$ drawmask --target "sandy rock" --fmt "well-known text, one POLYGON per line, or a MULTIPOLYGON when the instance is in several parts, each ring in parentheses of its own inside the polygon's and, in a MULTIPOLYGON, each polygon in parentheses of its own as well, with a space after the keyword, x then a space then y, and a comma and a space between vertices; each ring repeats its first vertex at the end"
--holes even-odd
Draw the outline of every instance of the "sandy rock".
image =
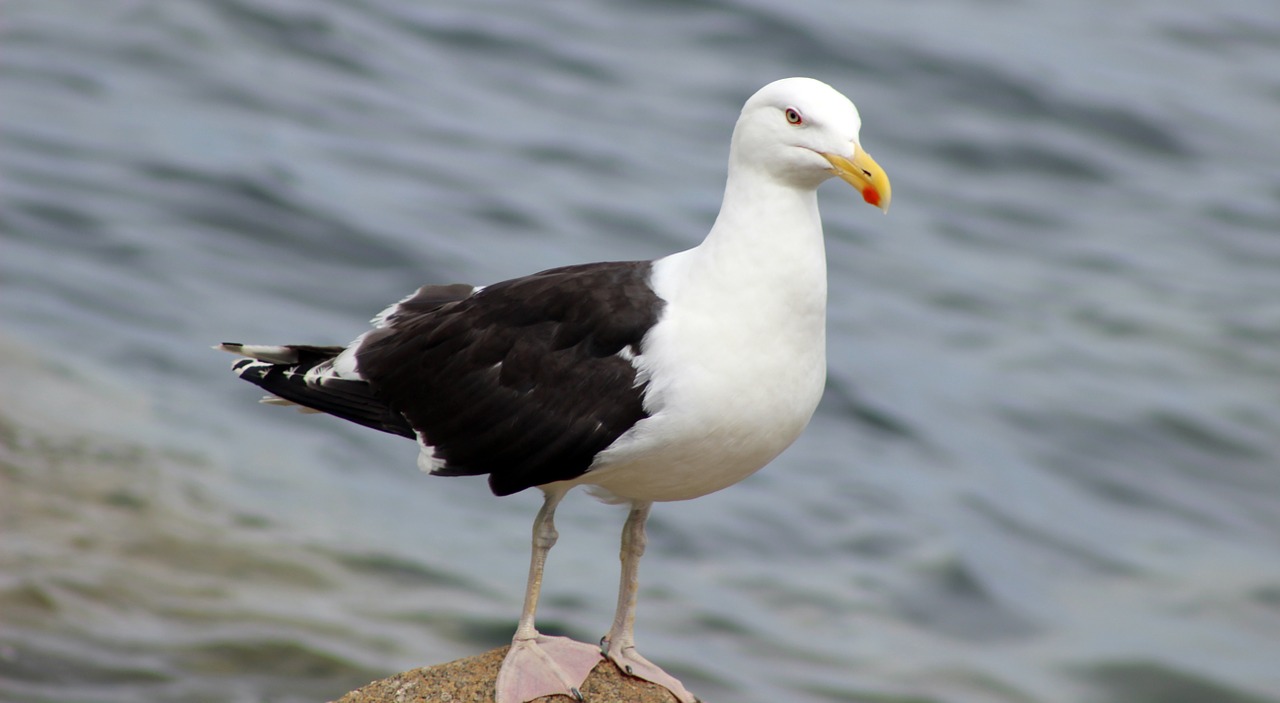
MULTIPOLYGON (((336 703, 492 703, 497 674, 508 647, 502 647, 482 654, 435 666, 414 669, 371 683, 340 698, 336 703)), ((677 703, 675 698, 666 690, 651 683, 625 675, 612 662, 602 661, 587 678, 581 690, 587 703, 677 703)), ((569 703, 573 698, 557 695, 537 699, 537 703, 569 703)))

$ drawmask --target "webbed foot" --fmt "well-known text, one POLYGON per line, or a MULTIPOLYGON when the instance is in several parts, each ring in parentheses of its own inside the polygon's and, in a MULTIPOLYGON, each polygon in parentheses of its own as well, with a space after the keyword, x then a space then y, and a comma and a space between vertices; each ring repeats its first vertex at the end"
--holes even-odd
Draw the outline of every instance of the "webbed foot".
POLYGON ((581 686, 596 664, 601 661, 601 651, 596 647, 567 638, 538 635, 532 639, 514 640, 502 664, 496 683, 496 703, 525 703, 539 697, 561 693, 582 702, 581 686))

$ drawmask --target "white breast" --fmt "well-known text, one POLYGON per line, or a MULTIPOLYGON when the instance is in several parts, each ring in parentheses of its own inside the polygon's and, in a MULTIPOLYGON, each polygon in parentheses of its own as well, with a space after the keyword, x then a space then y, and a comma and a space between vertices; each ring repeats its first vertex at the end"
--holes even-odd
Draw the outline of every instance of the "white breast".
POLYGON ((709 250, 714 237, 699 247, 655 262, 653 286, 668 304, 659 322, 645 339, 644 353, 633 360, 648 386, 645 403, 650 414, 600 455, 581 482, 596 485, 618 498, 667 501, 695 498, 736 483, 770 462, 800 435, 818 404, 825 382, 825 260, 819 230, 802 233, 806 245, 765 252, 754 260, 709 250))

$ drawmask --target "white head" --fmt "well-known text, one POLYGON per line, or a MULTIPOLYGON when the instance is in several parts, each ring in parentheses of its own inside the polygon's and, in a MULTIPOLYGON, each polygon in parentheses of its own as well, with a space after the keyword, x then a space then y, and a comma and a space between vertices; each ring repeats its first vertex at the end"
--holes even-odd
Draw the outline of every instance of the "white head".
POLYGON ((758 170, 795 187, 814 188, 832 176, 838 176, 859 190, 866 201, 887 211, 891 194, 889 182, 884 172, 859 144, 861 120, 857 109, 849 99, 826 84, 810 78, 787 78, 768 84, 753 95, 745 104, 734 131, 731 150, 731 168, 758 170))

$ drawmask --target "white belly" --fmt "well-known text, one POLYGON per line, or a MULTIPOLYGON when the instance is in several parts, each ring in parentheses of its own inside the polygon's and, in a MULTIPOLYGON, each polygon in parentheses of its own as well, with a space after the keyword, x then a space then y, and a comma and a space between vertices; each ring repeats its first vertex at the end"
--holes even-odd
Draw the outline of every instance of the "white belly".
POLYGON ((634 361, 647 383, 646 408, 650 414, 597 457, 592 470, 578 481, 597 486, 619 498, 659 501, 692 499, 735 484, 769 463, 801 434, 818 404, 825 382, 825 286, 820 283, 801 299, 781 297, 763 286, 731 297, 670 292, 668 309, 645 341, 645 353, 634 361))

